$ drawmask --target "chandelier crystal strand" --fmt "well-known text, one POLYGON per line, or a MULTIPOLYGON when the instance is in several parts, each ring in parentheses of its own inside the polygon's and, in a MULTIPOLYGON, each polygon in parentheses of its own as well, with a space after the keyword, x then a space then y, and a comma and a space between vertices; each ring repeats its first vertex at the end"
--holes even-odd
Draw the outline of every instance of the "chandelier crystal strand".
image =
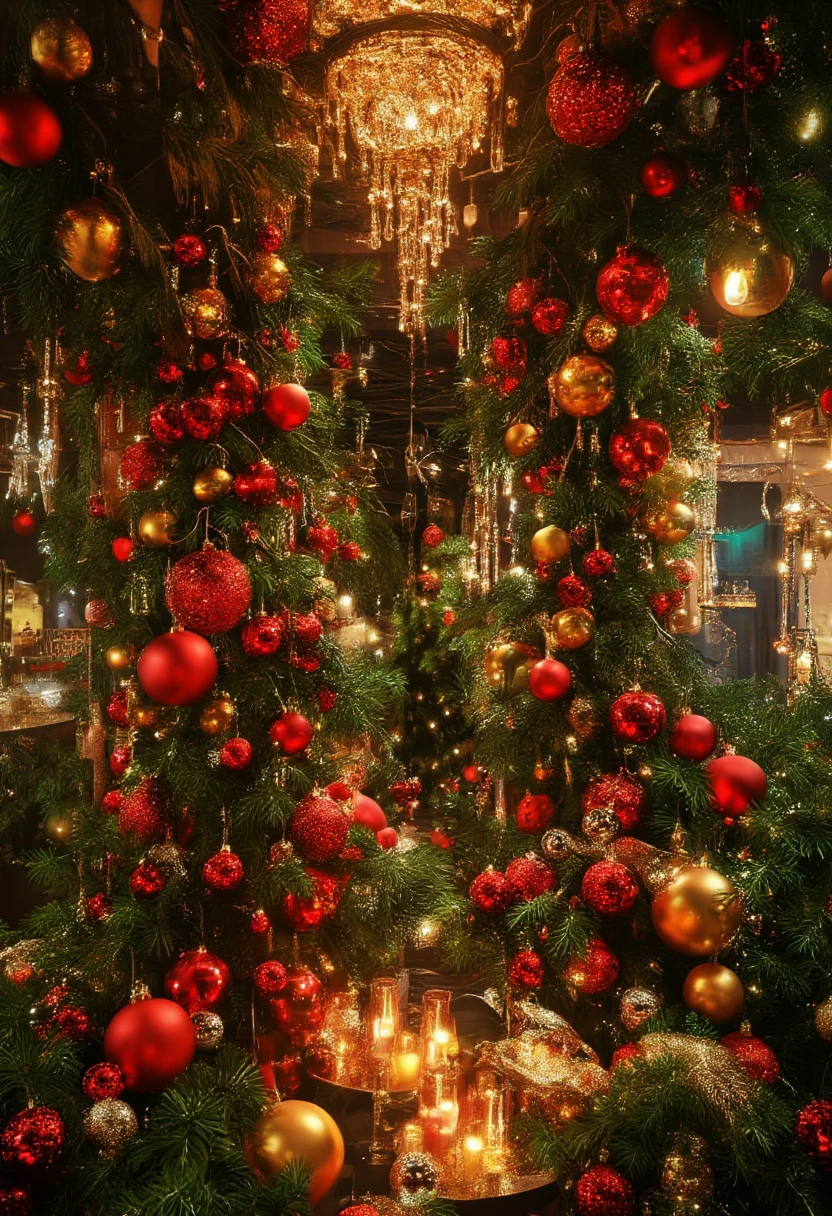
POLYGON ((11 451, 12 463, 12 470, 6 495, 6 499, 23 502, 28 498, 29 472, 32 461, 30 442, 28 413, 31 385, 25 380, 22 389, 22 404, 20 417, 13 438, 11 451))
POLYGON ((45 341, 43 367, 39 387, 42 404, 42 421, 41 436, 38 446, 37 470, 45 510, 48 514, 51 510, 52 493, 56 482, 59 451, 59 426, 57 413, 58 383, 54 376, 54 363, 53 338, 47 337, 45 341))

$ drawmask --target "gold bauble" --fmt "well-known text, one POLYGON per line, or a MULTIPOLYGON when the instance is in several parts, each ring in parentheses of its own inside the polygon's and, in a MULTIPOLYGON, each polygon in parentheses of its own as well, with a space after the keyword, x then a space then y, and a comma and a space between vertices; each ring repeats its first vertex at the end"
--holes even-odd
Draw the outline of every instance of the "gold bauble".
POLYGON ((743 985, 737 974, 720 963, 711 962, 701 964, 693 969, 685 979, 683 987, 683 999, 687 1007, 717 1025, 722 1025, 735 1019, 742 1012, 745 996, 743 985))
POLYGON ((56 83, 71 83, 83 78, 90 70, 93 60, 92 47, 88 34, 70 19, 51 17, 40 21, 33 31, 30 44, 32 58, 46 79, 56 83))
POLYGON ((736 223, 730 243, 724 247, 707 271, 712 294, 723 309, 735 316, 746 318, 764 316, 777 309, 784 301, 792 285, 794 274, 794 262, 776 241, 763 231, 757 219, 750 222, 736 223))
POLYGON ((225 695, 213 699, 207 703, 202 710, 199 722, 200 730, 206 735, 213 737, 221 735, 230 729, 234 720, 235 710, 234 704, 230 697, 225 695))
POLYGON ((250 267, 246 276, 248 286, 265 304, 272 304, 282 301, 289 292, 291 281, 290 271, 284 262, 277 253, 259 252, 252 257, 250 267))
POLYGON ((828 997, 816 1007, 815 1014, 815 1024, 818 1034, 825 1040, 832 1041, 832 996, 828 997))
POLYGON ((570 539, 568 533, 555 525, 548 525, 534 533, 531 540, 531 553, 536 561, 558 561, 568 554, 570 547, 570 539))
POLYGON ((540 653, 536 648, 524 643, 507 642, 499 644, 486 652, 484 658, 487 676, 492 683, 505 688, 510 692, 515 693, 521 691, 528 683, 528 673, 531 666, 540 659, 540 653))
POLYGON ((330 622, 336 618, 336 599, 337 591, 335 583, 331 580, 323 576, 318 576, 313 581, 313 591, 314 597, 312 606, 315 613, 323 622, 330 622))
POLYGON ((548 631, 551 643, 558 648, 570 650, 581 648, 593 639, 594 631, 594 618, 590 612, 580 607, 573 607, 562 610, 553 615, 549 622, 548 631))
POLYGON ((149 729, 154 728, 159 724, 160 716, 160 707, 155 704, 138 704, 133 707, 130 716, 130 725, 139 729, 149 729))
POLYGON ((584 323, 582 330, 582 338, 590 350, 597 353, 608 349, 614 344, 618 336, 618 325, 603 314, 592 314, 584 323))
POLYGON ((288 1164, 297 1163, 311 1167, 310 1201, 316 1204, 336 1181, 344 1162, 344 1141, 337 1124, 324 1109, 308 1101, 288 1100, 274 1105, 256 1120, 245 1149, 250 1168, 266 1180, 274 1179, 288 1164))
POLYGON ((120 214, 98 198, 87 198, 65 209, 58 218, 55 233, 64 264, 80 279, 90 282, 100 282, 111 278, 117 274, 124 243, 124 226, 120 214))
POLYGON ((613 400, 615 392, 615 374, 613 368, 603 360, 594 355, 575 354, 568 357, 560 367, 550 378, 550 386, 558 405, 568 415, 579 418, 596 416, 605 410, 613 400))
POLYGON ((186 331, 189 336, 204 341, 214 341, 227 335, 229 327, 229 313, 228 300, 217 287, 207 286, 187 293, 181 297, 180 306, 186 331))
POLYGON ((537 445, 540 439, 540 434, 536 427, 529 423, 518 422, 509 427, 506 431, 503 438, 504 447, 510 456, 518 458, 528 455, 537 445))
POLYGON ((106 651, 105 660, 108 667, 112 670, 123 670, 130 666, 131 659, 131 655, 129 647, 119 646, 112 646, 106 651))
POLYGON ((144 545, 157 548, 169 547, 174 542, 177 520, 175 515, 169 511, 163 509, 146 511, 140 518, 138 524, 138 532, 139 538, 144 545))
POLYGON ((688 490, 696 475, 693 467, 687 459, 671 455, 660 472, 649 478, 645 482, 645 492, 649 494, 654 486, 664 499, 675 499, 680 497, 688 490))
POLYGON ((223 1038, 224 1026, 222 1019, 217 1013, 209 1010, 195 1012, 190 1017, 197 1034, 197 1046, 200 1050, 207 1051, 216 1050, 223 1038))
POLYGON ((675 1135, 670 1150, 664 1160, 661 1179, 662 1191, 679 1201, 692 1204, 705 1203, 713 1197, 713 1179, 707 1143, 703 1137, 693 1133, 682 1132, 675 1135))
POLYGON ((651 911, 654 926, 658 934, 667 945, 683 954, 694 956, 716 955, 730 941, 739 926, 742 910, 739 892, 730 880, 711 868, 703 866, 684 865, 669 884, 653 898, 651 911))
POLYGON ((111 1156, 127 1145, 138 1132, 138 1122, 135 1112, 129 1104, 119 1099, 109 1098, 97 1102, 87 1111, 83 1121, 84 1131, 88 1139, 98 1148, 111 1156))
POLYGON ((192 485, 192 492, 195 498, 202 503, 213 503, 225 497, 230 493, 233 481, 233 475, 226 469, 217 466, 207 468, 201 471, 195 478, 192 485))
POLYGON ((44 822, 44 830, 47 837, 55 843, 69 844, 73 834, 74 826, 72 814, 61 810, 56 810, 47 815, 44 822))
POLYGON ((649 535, 662 544, 676 544, 687 538, 696 526, 696 516, 692 507, 678 499, 672 499, 650 510, 645 519, 645 526, 649 535))

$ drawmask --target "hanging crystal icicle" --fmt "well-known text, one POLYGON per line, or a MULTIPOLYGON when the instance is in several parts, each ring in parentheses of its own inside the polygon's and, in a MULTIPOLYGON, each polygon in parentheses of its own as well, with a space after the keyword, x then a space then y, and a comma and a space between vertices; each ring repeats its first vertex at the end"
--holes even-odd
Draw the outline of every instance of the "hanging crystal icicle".
POLYGON ((9 500, 26 501, 29 493, 29 474, 33 459, 30 445, 29 422, 29 408, 31 392, 31 383, 24 382, 22 390, 22 404, 21 413, 13 439, 11 448, 12 470, 6 496, 9 500))

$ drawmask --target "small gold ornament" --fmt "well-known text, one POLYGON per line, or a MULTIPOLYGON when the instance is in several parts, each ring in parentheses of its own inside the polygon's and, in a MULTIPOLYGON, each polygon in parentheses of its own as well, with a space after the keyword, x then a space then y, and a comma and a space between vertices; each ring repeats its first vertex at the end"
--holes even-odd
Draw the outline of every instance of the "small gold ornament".
POLYGON ((815 1026, 820 1036, 825 1040, 832 1041, 832 996, 828 997, 816 1007, 815 1014, 815 1026))
POLYGON ((762 228, 757 218, 735 224, 732 240, 719 254, 713 266, 708 269, 709 282, 712 293, 720 306, 732 315, 745 318, 764 316, 777 309, 784 301, 792 285, 795 270, 793 259, 762 228))
POLYGON ((541 849, 545 856, 554 862, 561 862, 576 852, 579 843, 566 829, 555 827, 547 830, 541 838, 541 849))
POLYGON ((172 512, 162 509, 146 511, 140 518, 138 524, 138 533, 140 541, 145 545, 156 548, 165 548, 174 543, 177 521, 176 517, 172 512))
POLYGON ((231 490, 234 476, 227 470, 218 466, 203 469, 195 478, 192 485, 192 492, 197 501, 204 503, 213 503, 227 496, 231 490))
POLYGON ((580 606, 561 610, 550 618, 548 630, 551 643, 554 647, 569 650, 578 649, 589 643, 594 635, 594 618, 590 612, 580 606))
POLYGON ((568 533, 555 525, 548 525, 534 533, 531 540, 531 552, 534 559, 543 562, 560 560, 568 554, 570 547, 570 539, 568 533))
POLYGON ((197 1012, 191 1015, 191 1021, 195 1028, 197 1036, 197 1047, 201 1050, 215 1050, 223 1039, 224 1029, 222 1018, 213 1011, 206 1010, 197 1012))
POLYGON ((124 228, 121 216, 99 198, 87 198, 65 209, 58 218, 55 233, 64 263, 78 278, 90 282, 100 282, 111 278, 119 272, 124 242, 124 228))
POLYGON ((711 961, 695 967, 687 976, 683 985, 683 1000, 690 1009, 718 1025, 732 1021, 742 1013, 745 996, 743 985, 737 974, 727 967, 711 961))
POLYGON ((235 712, 234 704, 230 697, 224 695, 209 701, 204 707, 200 716, 199 724, 201 732, 211 737, 215 737, 225 733, 230 729, 233 723, 235 712))
POLYGON ((650 510, 645 519, 645 527, 650 536, 662 544, 676 544, 687 538, 696 526, 696 517, 693 508, 680 500, 674 499, 650 510))
POLYGON ((486 672, 491 682, 513 694, 521 691, 528 686, 528 675, 530 667, 540 659, 540 652, 533 646, 523 643, 508 642, 502 643, 487 651, 484 656, 486 672))
POLYGON ((685 864, 676 874, 666 887, 654 896, 651 909, 654 926, 658 934, 667 945, 683 954, 695 956, 714 955, 724 948, 734 935, 740 923, 742 907, 738 890, 730 880, 709 867, 685 864))
POLYGON ((123 670, 129 667, 131 660, 130 648, 123 646, 112 646, 106 651, 105 658, 106 663, 109 668, 114 671, 123 670))
POLYGON ((615 396, 615 374, 611 365, 594 355, 576 354, 568 357, 556 372, 549 377, 549 387, 558 405, 568 415, 580 418, 597 416, 609 406, 615 396))
POLYGON ((335 619, 337 609, 336 605, 337 591, 335 583, 331 580, 323 576, 318 576, 313 581, 313 609, 317 616, 324 622, 330 622, 335 619))
POLYGON ((229 308, 227 299, 217 287, 207 286, 187 293, 181 297, 180 306, 186 331, 189 336, 204 341, 212 341, 226 336, 229 328, 229 308))
POLYGON ((97 1102, 85 1115, 83 1123, 86 1136, 95 1146, 109 1155, 113 1155, 126 1146, 138 1132, 137 1116, 130 1105, 119 1099, 109 1098, 97 1102))
POLYGON ((274 1104, 256 1120, 247 1142, 246 1153, 250 1168, 267 1180, 275 1178, 288 1164, 302 1161, 311 1170, 310 1199, 313 1204, 317 1203, 335 1182, 342 1168, 345 1154, 343 1137, 336 1123, 324 1109, 307 1101, 290 1100, 274 1104))
POLYGON ((648 1020, 659 1012, 662 1006, 662 998, 652 990, 640 987, 634 987, 626 990, 622 995, 620 1003, 620 1013, 622 1024, 627 1031, 632 1033, 638 1029, 648 1020))
POLYGON ((680 1203, 700 1204, 708 1202, 713 1197, 713 1174, 711 1168, 707 1143, 702 1136, 687 1132, 675 1134, 670 1150, 664 1160, 661 1181, 661 1190, 680 1203))
POLYGON ((582 330, 582 338, 591 351, 599 353, 608 349, 614 344, 618 336, 618 325, 603 314, 592 314, 584 323, 582 330))
POLYGON ((287 266, 277 253, 258 252, 252 257, 250 268, 246 276, 248 286, 265 304, 272 304, 282 301, 288 293, 291 285, 291 277, 287 266))
POLYGON ((581 828, 583 833, 592 844, 604 847, 612 842, 619 834, 621 830, 621 823, 612 807, 596 807, 587 811, 583 816, 581 828))
POLYGON ((540 439, 540 434, 536 427, 529 423, 518 422, 509 427, 506 431, 503 438, 504 446, 509 455, 515 458, 520 458, 529 454, 537 445, 540 439))
POLYGON ((70 19, 55 17, 50 17, 39 22, 32 33, 30 46, 32 58, 45 78, 54 83, 71 83, 81 79, 88 73, 92 65, 93 57, 91 42, 86 32, 70 19))
POLYGON ((57 810, 49 813, 46 817, 44 823, 44 830, 47 837, 55 843, 68 844, 72 838, 74 827, 73 817, 71 813, 61 810, 57 810))

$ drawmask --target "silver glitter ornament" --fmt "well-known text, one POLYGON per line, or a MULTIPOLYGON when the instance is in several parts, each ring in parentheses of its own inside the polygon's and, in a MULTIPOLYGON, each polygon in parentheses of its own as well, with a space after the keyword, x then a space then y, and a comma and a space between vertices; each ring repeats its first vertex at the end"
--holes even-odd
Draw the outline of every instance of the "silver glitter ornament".
POLYGON ((622 1024, 627 1031, 632 1033, 638 1029, 650 1018, 660 1011, 662 1004, 662 999, 658 994, 648 989, 639 987, 633 987, 626 990, 622 995, 620 1002, 620 1013, 622 1024))
POLYGON ((219 1015, 211 1011, 200 1011, 191 1015, 191 1020, 195 1028, 197 1036, 197 1047, 202 1050, 215 1050, 223 1039, 224 1027, 222 1019, 219 1015))
POLYGON ((111 1098, 98 1101, 85 1115, 83 1125, 86 1136, 99 1149, 109 1154, 115 1154, 132 1140, 138 1130, 138 1123, 134 1110, 125 1102, 120 1099, 111 1098))
POLYGON ((832 1041, 832 996, 828 997, 816 1007, 815 1014, 815 1026, 820 1036, 825 1040, 832 1041))
POLYGON ((443 1174, 442 1167, 431 1155, 420 1150, 408 1150, 398 1156, 391 1167, 390 1176, 390 1186, 399 1201, 408 1206, 420 1204, 426 1201, 434 1195, 442 1179, 443 1174))
POLYGON ((576 850, 575 846, 576 842, 570 833, 564 829, 556 827, 546 831, 541 840, 541 850, 548 859, 555 862, 562 861, 573 854, 576 850))
POLYGON ((582 831, 589 841, 598 846, 605 846, 613 841, 622 829, 620 821, 613 808, 603 807, 597 807, 587 812, 584 816, 582 822, 582 831))

